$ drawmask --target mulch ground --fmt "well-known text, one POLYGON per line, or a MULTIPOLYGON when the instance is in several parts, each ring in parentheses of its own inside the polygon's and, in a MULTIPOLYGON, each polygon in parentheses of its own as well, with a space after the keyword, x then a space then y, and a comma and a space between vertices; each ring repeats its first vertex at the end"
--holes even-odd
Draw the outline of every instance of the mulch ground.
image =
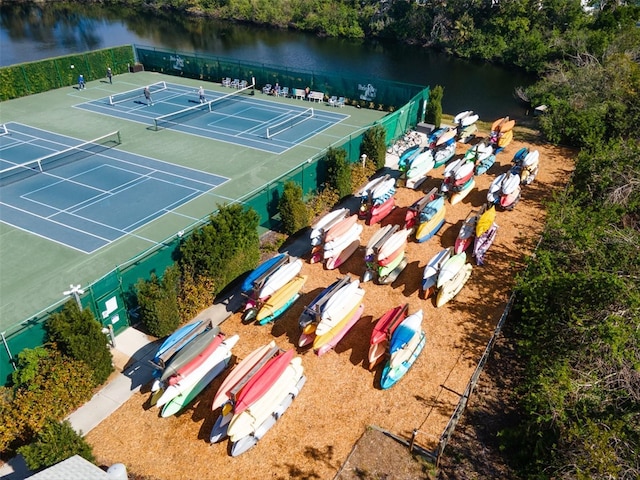
MULTIPOLYGON (((428 450, 434 449, 507 303, 515 275, 520 271, 539 238, 545 219, 544 201, 564 186, 573 166, 573 153, 567 149, 537 144, 535 132, 519 129, 515 135, 516 140, 497 156, 497 162, 488 173, 476 179, 476 189, 457 205, 446 204, 446 223, 435 237, 421 245, 412 240, 407 247, 408 266, 392 285, 363 284, 365 311, 361 319, 334 350, 318 358, 311 350, 299 350, 308 380, 299 396, 282 418, 253 449, 236 458, 229 457, 228 441, 213 445, 208 443, 209 434, 218 413, 210 411, 211 400, 223 378, 218 378, 186 409, 178 415, 167 419, 160 418, 158 408, 150 407, 148 386, 86 436, 98 461, 107 465, 122 461, 131 472, 163 480, 232 478, 267 478, 330 479, 340 472, 342 478, 367 478, 367 464, 343 467, 352 450, 372 424, 408 440, 416 430, 416 444, 428 450), (523 146, 540 150, 541 171, 532 185, 523 187, 522 199, 513 212, 498 212, 496 222, 499 226, 497 238, 485 257, 485 266, 474 268, 470 279, 458 296, 441 308, 435 308, 434 298, 423 300, 419 295, 422 273, 427 261, 440 249, 452 245, 467 214, 485 203, 488 186, 497 175, 508 170, 514 153, 523 146), (427 335, 427 345, 410 372, 388 391, 379 388, 382 365, 370 372, 367 360, 370 335, 375 322, 390 308, 408 302, 410 313, 423 309, 423 328, 427 335)), ((303 296, 274 324, 264 327, 243 324, 239 313, 232 315, 221 327, 226 335, 239 334, 241 339, 232 352, 241 359, 257 347, 274 339, 282 349, 295 348, 299 335, 298 320, 303 308, 325 287, 344 274, 360 277, 365 269, 363 258, 364 247, 379 225, 364 227, 360 248, 339 270, 327 271, 319 264, 305 263, 302 273, 308 275, 303 296)), ((407 207, 433 187, 439 187, 442 179, 441 167, 416 191, 399 187, 396 197, 397 207, 381 224, 402 224, 407 207)), ((411 478, 389 473, 369 478, 411 478)), ((457 154, 462 155, 470 145, 458 145, 457 154)))

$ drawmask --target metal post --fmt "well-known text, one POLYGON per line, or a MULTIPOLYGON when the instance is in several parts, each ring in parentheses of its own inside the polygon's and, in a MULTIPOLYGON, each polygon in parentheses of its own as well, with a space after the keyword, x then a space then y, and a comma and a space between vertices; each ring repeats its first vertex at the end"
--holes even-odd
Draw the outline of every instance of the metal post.
POLYGON ((75 285, 75 287, 72 283, 70 286, 70 290, 66 291, 63 292, 64 295, 73 296, 77 304, 80 311, 84 310, 83 309, 83 308, 80 297, 81 294, 84 294, 84 290, 81 287, 81 285, 75 285))
POLYGON ((14 358, 13 357, 10 350, 5 337, 5 332, 1 332, 0 335, 2 339, 4 346, 14 370, 18 370, 17 369, 14 358))

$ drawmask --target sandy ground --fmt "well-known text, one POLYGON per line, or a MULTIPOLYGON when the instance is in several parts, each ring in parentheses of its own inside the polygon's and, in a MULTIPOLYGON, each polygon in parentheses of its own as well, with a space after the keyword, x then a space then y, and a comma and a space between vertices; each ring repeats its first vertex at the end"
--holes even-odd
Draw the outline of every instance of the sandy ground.
MULTIPOLYGON (((310 350, 299 350, 307 377, 307 383, 296 400, 282 418, 253 449, 236 458, 229 457, 227 441, 213 445, 208 443, 209 434, 218 413, 210 410, 211 399, 224 377, 216 379, 195 402, 177 416, 165 419, 159 417, 159 410, 149 406, 149 389, 144 388, 115 413, 87 435, 99 462, 108 465, 118 462, 125 463, 130 471, 164 480, 230 478, 272 478, 329 479, 336 475, 355 444, 369 425, 376 425, 406 439, 417 431, 416 442, 428 450, 434 449, 506 305, 514 278, 538 240, 545 218, 544 201, 564 185, 573 167, 573 153, 566 149, 536 144, 536 137, 531 131, 517 130, 514 142, 498 155, 496 163, 486 174, 476 178, 476 188, 458 205, 446 204, 446 223, 435 237, 421 245, 411 240, 407 250, 409 265, 392 285, 363 284, 365 309, 363 317, 334 350, 319 358, 310 350), (485 257, 485 266, 474 268, 470 279, 459 295, 443 307, 436 309, 434 299, 422 300, 419 295, 422 272, 428 260, 443 247, 452 246, 465 216, 485 203, 488 185, 497 175, 508 170, 513 155, 522 145, 540 150, 541 170, 534 183, 523 188, 522 199, 513 212, 498 211, 496 222, 500 227, 495 241, 485 257), (423 308, 427 345, 410 372, 391 389, 383 391, 379 387, 382 365, 369 372, 366 359, 373 325, 388 309, 407 302, 411 313, 423 308)), ((273 339, 283 349, 295 348, 299 334, 297 321, 302 309, 325 287, 345 273, 359 278, 364 271, 363 252, 368 239, 380 228, 380 224, 364 227, 360 248, 339 270, 327 271, 319 264, 305 263, 302 273, 309 275, 302 298, 274 324, 268 326, 244 325, 236 313, 221 326, 226 335, 239 334, 241 339, 232 352, 240 359, 259 346, 273 339)), ((397 207, 381 224, 403 223, 406 208, 431 188, 441 186, 442 167, 428 178, 419 191, 399 187, 396 197, 397 207)), ((458 144, 457 154, 462 155, 470 146, 458 144)))

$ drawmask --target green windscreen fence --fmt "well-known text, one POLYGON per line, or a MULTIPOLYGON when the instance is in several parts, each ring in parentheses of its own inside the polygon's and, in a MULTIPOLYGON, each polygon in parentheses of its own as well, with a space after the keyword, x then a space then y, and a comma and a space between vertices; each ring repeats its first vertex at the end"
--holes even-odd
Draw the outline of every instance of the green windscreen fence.
POLYGON ((314 91, 321 91, 328 97, 334 96, 345 98, 346 103, 387 111, 396 109, 421 91, 423 87, 395 82, 369 76, 355 77, 336 75, 325 72, 304 71, 275 65, 246 63, 231 59, 203 54, 187 53, 134 45, 137 60, 144 65, 145 70, 221 83, 223 78, 246 80, 255 79, 257 87, 278 82, 283 87, 303 89, 307 87, 314 91))
MULTIPOLYGON (((136 313, 137 308, 135 285, 139 280, 149 280, 153 274, 161 278, 167 267, 175 263, 180 242, 198 228, 209 221, 210 215, 199 220, 179 234, 175 234, 153 248, 139 254, 88 286, 81 298, 84 308, 90 308, 95 317, 104 326, 111 326, 116 334, 137 322, 136 313)), ((239 200, 246 208, 253 208, 261 218, 260 226, 266 229, 277 229, 280 223, 278 205, 286 182, 292 180, 301 186, 305 197, 322 190, 326 181, 326 149, 256 191, 252 192, 239 200)), ((401 106, 375 123, 334 143, 331 147, 344 149, 348 160, 352 163, 359 161, 363 136, 367 129, 374 125, 384 126, 388 146, 423 120, 425 106, 429 96, 429 88, 411 86, 418 91, 406 96, 401 106)), ((2 334, 3 346, 0 350, 0 385, 7 382, 14 368, 12 362, 17 354, 26 348, 34 348, 42 345, 46 337, 44 325, 49 315, 60 310, 65 303, 65 299, 2 334)), ((397 91, 389 87, 389 95, 397 95, 404 87, 400 86, 397 91)))

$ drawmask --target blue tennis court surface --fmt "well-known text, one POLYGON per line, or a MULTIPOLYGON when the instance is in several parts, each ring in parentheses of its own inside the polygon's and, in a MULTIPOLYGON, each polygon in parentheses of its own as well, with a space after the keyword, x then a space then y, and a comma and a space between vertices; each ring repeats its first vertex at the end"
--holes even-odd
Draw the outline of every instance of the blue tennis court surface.
POLYGON ((162 136, 162 130, 169 129, 273 153, 280 154, 346 119, 350 115, 314 108, 314 102, 301 102, 301 106, 276 101, 262 94, 254 94, 252 89, 223 92, 205 90, 205 103, 201 105, 197 91, 192 87, 176 84, 162 82, 151 85, 151 101, 147 100, 140 88, 100 99, 79 104, 74 107, 145 124, 162 136))
POLYGON ((119 134, 115 132, 100 142, 87 144, 81 140, 12 122, 6 124, 8 133, 0 136, 0 221, 15 227, 86 253, 92 253, 218 186, 226 182, 227 178, 122 151, 113 147, 119 143, 119 134))

